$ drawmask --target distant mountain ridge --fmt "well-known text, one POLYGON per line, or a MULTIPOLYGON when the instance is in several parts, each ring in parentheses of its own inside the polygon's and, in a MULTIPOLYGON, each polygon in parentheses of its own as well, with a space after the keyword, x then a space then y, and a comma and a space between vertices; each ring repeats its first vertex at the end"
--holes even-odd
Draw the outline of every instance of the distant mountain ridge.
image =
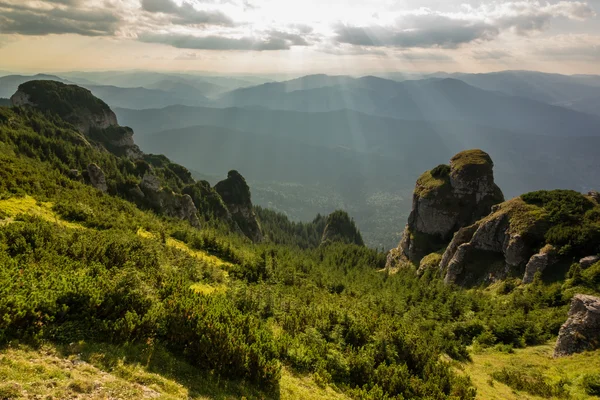
POLYGON ((598 117, 534 100, 476 88, 458 79, 448 78, 398 82, 374 77, 353 78, 310 76, 286 82, 269 83, 253 87, 235 90, 226 94, 219 99, 218 105, 225 107, 239 107, 260 106, 279 110, 313 112, 335 111, 345 109, 358 111, 377 116, 426 121, 467 121, 489 126, 530 134, 557 136, 569 136, 576 132, 582 136, 600 135, 600 118, 598 117), (316 78, 323 86, 315 85, 316 78))

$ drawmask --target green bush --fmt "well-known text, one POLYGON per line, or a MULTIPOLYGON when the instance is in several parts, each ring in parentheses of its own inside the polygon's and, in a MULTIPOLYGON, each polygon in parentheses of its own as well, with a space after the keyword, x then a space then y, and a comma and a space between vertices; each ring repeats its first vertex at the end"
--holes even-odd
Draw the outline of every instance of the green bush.
POLYGON ((563 398, 568 398, 569 394, 565 386, 566 382, 562 381, 554 384, 548 382, 541 373, 535 371, 531 372, 527 371, 520 371, 515 369, 503 368, 503 369, 492 373, 493 379, 505 384, 515 390, 524 391, 530 394, 546 398, 554 397, 563 398))
POLYGON ((594 396, 600 396, 600 374, 586 374, 583 378, 582 385, 585 390, 587 394, 594 396))

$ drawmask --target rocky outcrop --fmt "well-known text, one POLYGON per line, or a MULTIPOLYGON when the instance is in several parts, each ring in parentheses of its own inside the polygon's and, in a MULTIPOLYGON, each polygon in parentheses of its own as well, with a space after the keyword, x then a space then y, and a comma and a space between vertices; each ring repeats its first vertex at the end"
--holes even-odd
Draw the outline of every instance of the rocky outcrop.
POLYGON ((567 320, 561 327, 554 352, 554 357, 566 356, 584 351, 593 350, 600 348, 600 297, 578 294, 573 297, 567 320))
POLYGON ((529 260, 526 266, 525 271, 522 281, 525 285, 533 282, 536 273, 541 273, 558 260, 558 256, 555 247, 548 245, 541 249, 539 253, 533 255, 529 260))
POLYGON ((12 104, 16 106, 28 106, 35 107, 45 112, 53 113, 75 126, 78 131, 86 137, 95 141, 117 156, 124 156, 134 159, 141 159, 144 155, 133 140, 133 131, 129 128, 119 126, 115 114, 106 103, 96 97, 88 90, 75 85, 69 85, 54 81, 29 81, 19 86, 18 90, 11 98, 12 104))
MULTIPOLYGON (((55 81, 36 80, 23 83, 12 97, 12 105, 34 107, 46 113, 54 114, 75 127, 85 144, 99 151, 111 153, 118 157, 127 157, 135 163, 127 161, 121 167, 121 171, 126 170, 126 182, 112 175, 111 190, 143 207, 152 207, 157 213, 189 221, 195 228, 200 226, 197 209, 192 198, 187 194, 175 193, 171 189, 162 187, 161 177, 165 177, 179 193, 180 187, 196 183, 187 169, 170 161, 167 157, 159 155, 145 155, 134 142, 132 129, 118 125, 116 116, 106 103, 96 97, 88 90, 75 85, 69 85, 55 81), (141 177, 139 185, 132 180, 141 177), (155 171, 152 166, 157 166, 155 171)), ((84 174, 86 179, 90 184, 103 192, 108 192, 107 180, 104 172, 97 164, 90 164, 84 174)), ((71 170, 68 175, 73 179, 78 179, 77 171, 71 170)))
POLYGON ((588 196, 590 196, 596 203, 600 204, 600 192, 593 190, 595 191, 592 191, 588 192, 588 196))
POLYGON ((99 143, 110 152, 118 156, 124 156, 133 160, 141 160, 144 154, 135 143, 133 137, 134 133, 132 129, 128 127, 116 126, 110 126, 104 129, 93 128, 89 130, 87 134, 89 138, 99 143))
MULTIPOLYGON (((597 223, 600 223, 600 207, 590 197, 571 190, 552 190, 527 193, 492 208, 492 213, 469 227, 458 231, 446 249, 440 263, 440 270, 446 282, 466 286, 473 284, 489 283, 507 276, 520 277, 524 284, 532 283, 536 274, 559 272, 561 268, 571 265, 573 258, 578 259, 587 254, 593 254, 599 251, 597 223)), ((600 259, 594 256, 581 258, 582 270, 590 266, 600 259)))
POLYGON ((16 93, 11 97, 11 101, 14 106, 33 106, 45 111, 51 112, 74 125, 81 133, 88 134, 91 129, 104 129, 118 125, 116 116, 106 103, 96 97, 87 89, 74 85, 68 85, 57 81, 41 80, 33 80, 20 85, 16 93))
POLYGON ((488 154, 480 150, 469 150, 456 154, 451 160, 450 165, 441 165, 430 171, 425 172, 417 181, 413 195, 413 206, 401 241, 398 248, 405 258, 415 264, 419 264, 421 258, 444 247, 452 239, 452 235, 463 227, 469 226, 490 212, 492 206, 505 201, 502 192, 494 182, 493 169, 493 163, 488 154))
POLYGON ((338 242, 350 244, 355 244, 360 246, 364 246, 363 239, 354 222, 346 212, 338 210, 328 215, 326 225, 322 235, 321 244, 331 243, 332 242, 338 242))
POLYGON ((212 188, 209 182, 202 180, 189 185, 188 185, 183 189, 183 193, 190 195, 196 207, 201 215, 208 219, 214 218, 225 222, 237 230, 239 229, 233 220, 230 212, 220 196, 213 187, 212 188))
POLYGON ((580 259, 579 262, 580 265, 582 270, 584 270, 595 264, 600 261, 600 256, 598 255, 594 255, 592 256, 588 256, 580 259))
POLYGON ((253 209, 250 190, 243 176, 233 169, 228 174, 228 178, 215 185, 215 189, 222 199, 230 213, 234 221, 245 235, 254 242, 259 242, 263 240, 263 236, 261 228, 253 209))
POLYGON ((26 93, 22 91, 19 90, 13 94, 10 99, 12 105, 15 106, 19 107, 26 106, 35 106, 35 105, 30 99, 29 95, 26 93))
POLYGON ((139 186, 140 190, 143 194, 145 201, 152 207, 162 214, 172 217, 188 221, 193 226, 199 228, 200 224, 198 216, 198 212, 191 197, 186 194, 178 194, 166 188, 161 187, 160 179, 148 171, 144 176, 139 186))
POLYGON ((102 169, 96 164, 92 163, 87 166, 88 179, 89 179, 91 185, 97 189, 103 192, 107 192, 108 188, 105 175, 102 169))
POLYGON ((497 206, 491 214, 472 225, 457 232, 443 254, 440 269, 446 283, 455 283, 464 286, 467 282, 476 283, 490 282, 506 277, 511 270, 520 270, 531 262, 527 279, 532 279, 536 271, 545 269, 553 259, 549 250, 547 255, 540 254, 536 257, 531 257, 536 253, 535 246, 543 240, 544 226, 544 220, 539 221, 529 220, 527 224, 523 224, 523 215, 530 209, 521 199, 517 198, 497 206))

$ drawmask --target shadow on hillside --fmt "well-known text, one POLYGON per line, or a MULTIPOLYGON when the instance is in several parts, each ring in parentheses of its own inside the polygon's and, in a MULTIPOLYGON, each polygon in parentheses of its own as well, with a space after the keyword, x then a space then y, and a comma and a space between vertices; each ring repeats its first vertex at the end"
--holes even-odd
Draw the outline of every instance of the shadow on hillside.
POLYGON ((218 400, 241 399, 239 398, 280 400, 280 390, 279 386, 269 393, 247 382, 224 379, 214 373, 199 369, 176 357, 160 345, 152 346, 137 344, 123 345, 119 346, 107 344, 81 342, 57 347, 58 353, 65 357, 77 356, 83 361, 87 362, 104 371, 127 380, 144 385, 152 384, 166 390, 169 385, 166 380, 176 383, 187 389, 187 397, 191 399, 196 398, 208 398, 218 400), (156 378, 150 374, 157 374, 162 378, 156 378))

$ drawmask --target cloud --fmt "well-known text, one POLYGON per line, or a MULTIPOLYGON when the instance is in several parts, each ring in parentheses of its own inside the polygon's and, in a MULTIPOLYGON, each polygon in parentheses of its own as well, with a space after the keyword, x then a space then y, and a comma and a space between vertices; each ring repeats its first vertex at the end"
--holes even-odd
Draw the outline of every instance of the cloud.
POLYGON ((571 35, 558 35, 548 38, 537 44, 533 54, 545 59, 563 62, 568 61, 600 61, 600 36, 584 34, 573 34, 571 35))
POLYGON ((252 50, 259 51, 288 50, 291 44, 284 39, 275 37, 268 37, 264 39, 249 37, 234 38, 219 36, 198 36, 170 33, 161 34, 145 33, 138 36, 138 40, 148 43, 157 43, 169 45, 176 48, 189 49, 216 50, 252 50))
POLYGON ((232 19, 219 10, 197 10, 191 3, 185 2, 178 6, 173 0, 142 0, 141 5, 142 9, 151 13, 161 13, 170 15, 172 18, 171 23, 182 25, 214 25, 231 26, 234 24, 232 19))
POLYGON ((497 60, 512 57, 511 53, 501 50, 474 50, 471 54, 471 58, 479 60, 497 60))
POLYGON ((322 53, 341 56, 356 55, 369 55, 382 57, 388 55, 384 50, 376 48, 368 47, 345 45, 341 45, 334 43, 327 43, 317 47, 315 50, 322 53))
POLYGON ((426 8, 400 14, 394 24, 382 25, 354 26, 341 24, 335 27, 335 38, 338 42, 361 46, 405 48, 455 48, 468 43, 493 40, 504 31, 513 31, 521 36, 546 29, 552 19, 560 17, 576 20, 584 20, 592 17, 596 14, 586 3, 575 1, 562 1, 552 4, 535 1, 518 1, 514 2, 494 3, 477 7, 465 5, 460 13, 444 13, 426 8))
POLYGON ((36 35, 61 34, 77 34, 85 36, 104 36, 113 35, 117 30, 120 20, 116 14, 99 8, 55 7, 47 8, 48 3, 57 3, 69 5, 80 3, 72 0, 48 0, 39 4, 38 8, 27 4, 17 4, 10 2, 0 2, 0 33, 7 34, 36 35))
POLYGON ((268 32, 270 37, 280 39, 287 41, 292 45, 297 46, 308 46, 309 44, 303 36, 299 34, 295 33, 291 33, 274 30, 268 32))
POLYGON ((531 32, 540 31, 547 29, 552 19, 561 17, 574 20, 584 20, 594 17, 595 13, 587 3, 576 1, 560 1, 554 4, 544 3, 537 1, 519 1, 488 5, 484 5, 477 8, 465 7, 476 15, 484 17, 493 21, 493 24, 500 29, 510 29, 521 35, 525 35, 531 32))
POLYGON ((449 48, 455 48, 462 44, 471 42, 475 40, 488 40, 498 35, 498 29, 488 24, 463 20, 455 20, 442 16, 412 16, 404 21, 400 27, 389 27, 373 26, 364 28, 341 25, 336 28, 336 40, 343 43, 365 46, 379 46, 405 48, 430 48, 434 47, 449 48), (408 29, 403 27, 410 26, 408 29))
POLYGON ((413 61, 425 61, 429 62, 433 61, 438 62, 453 62, 454 60, 453 58, 446 54, 435 52, 408 51, 404 51, 397 54, 396 57, 402 59, 413 61))

